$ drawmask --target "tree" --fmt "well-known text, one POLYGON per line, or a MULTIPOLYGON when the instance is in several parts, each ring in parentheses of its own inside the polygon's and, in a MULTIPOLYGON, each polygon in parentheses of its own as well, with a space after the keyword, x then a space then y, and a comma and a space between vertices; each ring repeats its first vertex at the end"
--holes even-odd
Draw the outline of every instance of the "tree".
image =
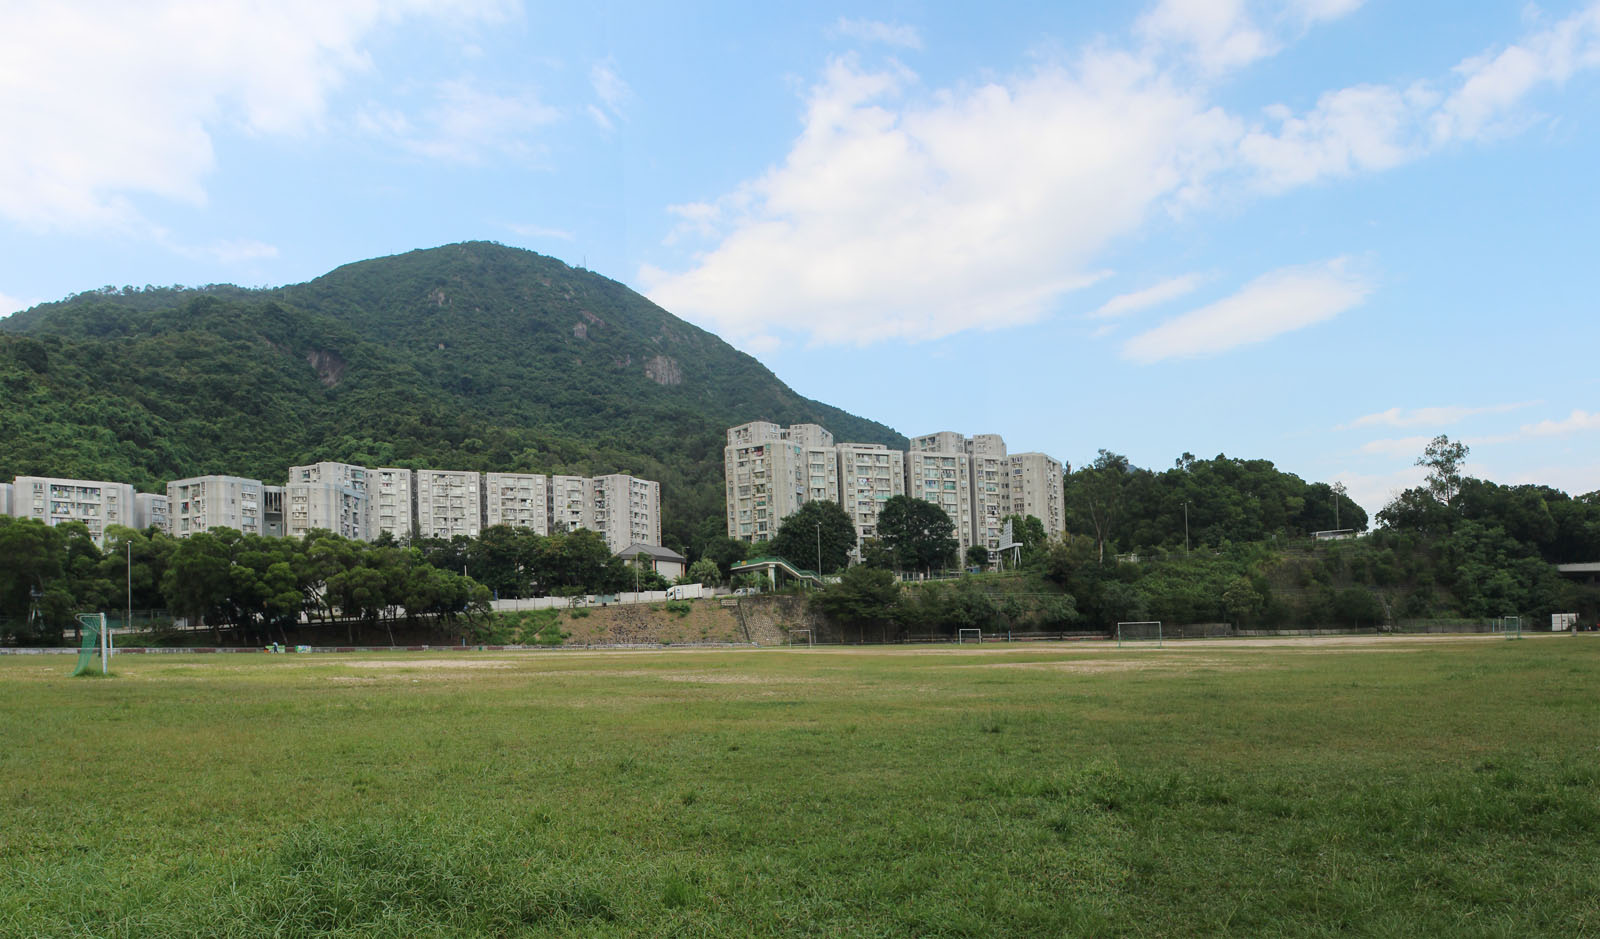
POLYGON ((1101 449, 1093 462, 1072 475, 1068 490, 1077 509, 1088 521, 1094 532, 1098 562, 1104 563, 1105 549, 1122 514, 1124 495, 1130 476, 1131 468, 1127 457, 1101 449))
POLYGON ((711 557, 703 557, 690 565, 687 574, 690 583, 699 583, 708 587, 718 586, 724 578, 717 563, 711 557))
POLYGON ((896 567, 901 570, 921 570, 929 573, 936 567, 943 568, 954 562, 959 543, 953 535, 955 526, 943 509, 931 502, 898 495, 887 500, 880 511, 878 522, 879 538, 894 557, 896 567))
POLYGON ((980 545, 973 545, 967 549, 966 556, 967 566, 981 568, 986 567, 990 562, 990 555, 987 547, 980 545))
POLYGON ((1470 449, 1465 443, 1450 440, 1447 435, 1439 435, 1429 443, 1415 465, 1429 469, 1425 482, 1428 491, 1439 503, 1451 506, 1462 485, 1462 467, 1470 449))
POLYGON ((812 595, 812 601, 826 614, 842 624, 855 624, 861 628, 863 639, 866 626, 874 623, 883 624, 885 629, 894 615, 902 590, 890 571, 858 565, 845 570, 838 583, 828 585, 812 595))
POLYGON ((817 565, 820 545, 821 574, 837 573, 847 565, 850 553, 856 547, 856 531, 848 513, 835 501, 815 500, 806 503, 782 521, 778 533, 771 541, 770 551, 802 569, 817 565))

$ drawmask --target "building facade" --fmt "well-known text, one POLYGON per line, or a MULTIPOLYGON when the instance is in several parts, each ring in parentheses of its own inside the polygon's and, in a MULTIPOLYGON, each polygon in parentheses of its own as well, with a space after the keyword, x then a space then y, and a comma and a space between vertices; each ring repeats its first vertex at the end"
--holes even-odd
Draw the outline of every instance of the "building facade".
POLYGON ((613 474, 593 478, 591 482, 592 502, 591 528, 602 534, 608 547, 615 552, 630 544, 659 545, 661 540, 659 483, 622 474, 613 474))
POLYGON ((95 544, 103 546, 106 528, 112 524, 135 528, 135 493, 132 485, 112 482, 51 477, 19 476, 10 484, 9 513, 15 517, 36 519, 52 527, 70 522, 83 522, 95 544))
POLYGON ((417 534, 421 537, 449 539, 458 535, 475 538, 482 532, 482 504, 481 481, 479 473, 464 471, 417 470, 415 474, 417 534))
POLYGON ((143 530, 153 527, 165 533, 171 534, 168 507, 168 498, 165 494, 143 493, 134 493, 134 527, 143 530))
POLYGON ((579 476, 552 475, 549 484, 550 514, 550 533, 566 532, 582 528, 593 529, 593 484, 591 479, 579 476))
POLYGON ((263 485, 260 480, 222 475, 209 475, 171 481, 167 487, 168 516, 171 535, 183 537, 217 528, 230 528, 245 534, 263 535, 263 485))
POLYGON ((410 538, 415 532, 415 502, 414 475, 411 470, 399 468, 375 468, 367 471, 368 495, 371 502, 371 526, 374 539, 385 532, 398 539, 410 538))
POLYGON ((1003 517, 1010 512, 1010 500, 1007 487, 1010 467, 1003 438, 994 434, 978 434, 964 441, 970 460, 972 528, 969 539, 972 545, 984 546, 992 557, 998 551, 1001 541, 1003 517))
POLYGON ((940 506, 951 520, 958 543, 959 559, 964 559, 967 550, 973 543, 973 521, 971 463, 964 436, 950 432, 942 432, 913 439, 905 458, 905 492, 908 497, 928 501, 940 506))
POLYGON ((883 505, 890 497, 905 494, 904 453, 879 444, 841 443, 836 446, 839 503, 851 519, 857 534, 857 551, 866 539, 877 537, 877 521, 883 505))
POLYGON ((754 422, 729 429, 724 454, 726 508, 729 537, 749 542, 769 539, 776 535, 782 520, 808 501, 839 501, 838 458, 832 434, 816 424, 798 424, 785 428, 769 422, 754 422))
POLYGON ((540 535, 548 535, 550 530, 550 479, 541 474, 491 472, 484 475, 485 527, 504 525, 531 530, 540 535))
POLYGON ((1063 475, 1064 468, 1062 463, 1042 453, 1032 452, 1008 456, 1007 493, 1011 505, 1006 514, 1014 514, 1025 518, 1030 515, 1039 518, 1048 536, 1053 539, 1061 537, 1064 533, 1063 475))
POLYGON ((328 461, 310 465, 291 467, 285 491, 285 534, 302 538, 311 531, 321 529, 355 540, 371 540, 371 505, 368 495, 368 470, 364 466, 328 461))

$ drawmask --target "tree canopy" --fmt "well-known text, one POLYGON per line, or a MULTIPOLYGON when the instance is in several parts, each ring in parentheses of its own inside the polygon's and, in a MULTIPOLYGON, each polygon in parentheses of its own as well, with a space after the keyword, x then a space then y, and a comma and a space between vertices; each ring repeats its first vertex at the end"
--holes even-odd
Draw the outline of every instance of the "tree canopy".
POLYGON ((768 545, 771 552, 802 568, 813 568, 820 561, 822 574, 832 574, 844 569, 856 545, 857 534, 850 516, 838 503, 825 500, 815 500, 806 503, 782 521, 778 532, 768 545))

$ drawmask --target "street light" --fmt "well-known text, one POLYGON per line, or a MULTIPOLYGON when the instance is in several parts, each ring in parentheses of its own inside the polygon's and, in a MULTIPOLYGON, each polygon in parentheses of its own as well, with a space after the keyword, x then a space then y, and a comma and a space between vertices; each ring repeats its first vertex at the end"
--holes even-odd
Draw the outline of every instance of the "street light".
POLYGON ((817 572, 819 585, 822 573, 821 566, 820 539, 820 521, 815 523, 817 534, 817 572))

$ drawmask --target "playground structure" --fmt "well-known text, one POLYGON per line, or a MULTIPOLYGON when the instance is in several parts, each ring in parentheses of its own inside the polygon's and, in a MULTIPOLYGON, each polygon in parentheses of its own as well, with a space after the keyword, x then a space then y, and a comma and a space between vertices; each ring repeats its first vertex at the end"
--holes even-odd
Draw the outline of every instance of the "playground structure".
POLYGON ((101 658, 102 675, 108 674, 112 647, 111 631, 107 626, 104 612, 92 614, 77 614, 77 618, 82 626, 82 642, 76 667, 72 673, 73 677, 82 676, 89 672, 92 659, 97 647, 101 658))

